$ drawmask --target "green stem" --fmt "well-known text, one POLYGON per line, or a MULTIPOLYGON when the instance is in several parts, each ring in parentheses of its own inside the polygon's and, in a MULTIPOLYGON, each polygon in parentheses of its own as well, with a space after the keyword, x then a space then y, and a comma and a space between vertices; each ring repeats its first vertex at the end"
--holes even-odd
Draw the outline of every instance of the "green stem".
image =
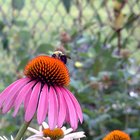
POLYGON ((29 122, 24 122, 17 134, 15 138, 15 140, 21 140, 21 139, 26 131, 31 121, 29 122))

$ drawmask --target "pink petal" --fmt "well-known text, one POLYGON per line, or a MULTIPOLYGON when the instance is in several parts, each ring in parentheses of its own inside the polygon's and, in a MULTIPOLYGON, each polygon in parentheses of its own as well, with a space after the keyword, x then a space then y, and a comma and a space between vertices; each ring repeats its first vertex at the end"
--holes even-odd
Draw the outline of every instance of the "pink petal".
POLYGON ((25 121, 29 122, 33 117, 35 113, 37 106, 40 93, 41 88, 41 84, 39 81, 33 88, 33 90, 31 94, 29 102, 25 113, 25 121))
POLYGON ((20 79, 9 85, 0 95, 0 108, 1 108, 3 103, 8 96, 9 99, 9 93, 12 92, 10 91, 14 89, 15 85, 21 82, 29 81, 28 80, 28 78, 24 78, 20 79))
POLYGON ((13 83, 6 88, 0 95, 0 108, 1 108, 3 103, 7 97, 8 93, 9 90, 10 92, 10 89, 14 87, 16 83, 20 81, 22 79, 18 80, 13 83))
POLYGON ((60 88, 60 89, 62 92, 64 96, 67 106, 67 107, 69 114, 70 123, 71 127, 75 130, 77 128, 78 124, 78 120, 76 111, 73 103, 67 92, 65 91, 63 87, 60 88))
POLYGON ((24 106, 24 108, 25 112, 26 112, 28 105, 31 95, 31 94, 32 93, 28 94, 27 95, 23 102, 24 106))
MULTIPOLYGON (((70 117, 69 112, 70 111, 66 110, 66 115, 65 122, 68 123, 70 122, 70 117)), ((67 106, 67 105, 66 104, 66 106, 67 106)))
POLYGON ((21 89, 23 90, 21 90, 16 98, 14 105, 15 106, 15 110, 13 114, 14 118, 15 117, 19 109, 21 104, 25 99, 27 95, 27 94, 31 94, 32 88, 35 83, 35 81, 31 81, 33 82, 30 82, 21 89))
POLYGON ((57 123, 58 127, 62 127, 63 124, 65 120, 66 116, 66 104, 65 100, 63 96, 63 94, 59 88, 57 87, 55 87, 57 95, 58 95, 58 103, 59 107, 58 118, 58 125, 57 123))
POLYGON ((48 123, 51 130, 54 129, 57 123, 58 113, 58 102, 56 93, 53 87, 51 86, 50 85, 49 94, 49 104, 48 109, 49 107, 48 112, 48 123))
POLYGON ((27 81, 27 78, 23 78, 25 79, 22 79, 12 86, 12 87, 9 91, 8 93, 7 91, 7 97, 4 102, 3 105, 3 107, 2 112, 5 113, 9 111, 13 105, 14 102, 17 94, 18 94, 22 87, 23 88, 25 85, 29 80, 29 78, 27 81))
POLYGON ((3 114, 8 112, 13 106, 15 98, 14 96, 13 100, 12 98, 9 103, 7 104, 9 105, 4 106, 2 110, 2 112, 3 114))
POLYGON ((74 105, 78 116, 81 123, 83 122, 83 116, 81 108, 77 100, 74 96, 68 89, 64 88, 65 90, 66 91, 73 102, 74 105))
POLYGON ((48 87, 46 83, 43 88, 41 94, 40 92, 40 97, 38 106, 37 115, 37 119, 39 124, 43 124, 41 123, 45 120, 48 109, 48 87))

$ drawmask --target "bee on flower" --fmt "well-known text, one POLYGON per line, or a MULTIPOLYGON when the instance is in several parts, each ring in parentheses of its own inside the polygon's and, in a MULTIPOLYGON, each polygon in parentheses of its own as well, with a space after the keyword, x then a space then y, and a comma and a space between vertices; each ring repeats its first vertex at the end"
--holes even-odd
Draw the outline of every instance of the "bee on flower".
POLYGON ((78 124, 79 120, 82 124, 83 118, 82 111, 80 106, 77 100, 71 92, 66 88, 69 84, 70 82, 70 78, 68 69, 66 65, 67 61, 67 56, 65 55, 60 51, 56 51, 52 56, 40 55, 29 61, 24 70, 25 77, 18 80, 14 82, 5 89, 0 95, 0 108, 2 111, 2 113, 6 113, 12 109, 13 107, 14 109, 13 117, 14 115, 14 118, 17 114, 21 105, 22 105, 23 102, 25 114, 24 118, 26 122, 30 122, 36 114, 38 124, 42 124, 42 123, 48 116, 48 124, 50 129, 52 130, 54 129, 56 125, 60 128, 64 123, 68 123, 75 130, 78 126, 78 124))

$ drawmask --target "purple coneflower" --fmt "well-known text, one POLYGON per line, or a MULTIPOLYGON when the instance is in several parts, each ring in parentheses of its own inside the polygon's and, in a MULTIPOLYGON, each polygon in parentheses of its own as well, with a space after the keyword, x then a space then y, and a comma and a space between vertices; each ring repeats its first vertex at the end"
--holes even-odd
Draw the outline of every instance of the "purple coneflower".
POLYGON ((78 102, 74 96, 66 87, 69 83, 70 81, 69 72, 65 64, 61 61, 60 56, 62 53, 58 52, 56 52, 60 54, 55 54, 51 57, 43 55, 37 57, 31 60, 26 66, 24 71, 25 77, 18 80, 13 83, 6 88, 0 95, 0 108, 2 111, 2 113, 6 113, 12 108, 14 108, 14 111, 13 116, 17 116, 16 115, 22 103, 24 104, 25 115, 24 117, 26 122, 27 122, 31 121, 35 114, 36 112, 37 116, 37 120, 40 125, 45 120, 47 115, 48 115, 48 122, 50 129, 54 129, 57 124, 58 127, 62 127, 63 123, 67 122, 68 123, 69 123, 74 130, 77 128, 79 119, 82 124, 83 118, 81 108, 78 102))

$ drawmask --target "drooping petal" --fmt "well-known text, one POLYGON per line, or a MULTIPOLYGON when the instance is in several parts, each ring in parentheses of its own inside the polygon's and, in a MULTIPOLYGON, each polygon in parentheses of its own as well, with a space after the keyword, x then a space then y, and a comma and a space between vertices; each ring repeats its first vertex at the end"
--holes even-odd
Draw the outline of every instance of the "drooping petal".
POLYGON ((15 104, 14 102, 15 109, 13 115, 15 117, 19 109, 21 104, 25 99, 27 95, 27 94, 31 94, 32 88, 35 83, 35 81, 32 81, 30 82, 22 88, 17 97, 16 96, 15 104))
POLYGON ((83 116, 81 108, 77 100, 74 96, 68 89, 64 88, 65 90, 66 91, 73 102, 74 105, 78 116, 81 123, 83 122, 83 116))
POLYGON ((29 102, 25 113, 25 121, 29 122, 33 117, 35 113, 37 106, 40 93, 41 88, 41 84, 39 81, 33 88, 33 90, 31 94, 29 102))
POLYGON ((66 101, 67 107, 69 114, 70 123, 71 127, 75 130, 77 128, 78 124, 78 119, 77 115, 76 110, 72 101, 68 94, 64 89, 62 86, 60 89, 64 95, 65 101, 66 101))
POLYGON ((43 88, 41 94, 40 92, 40 96, 37 112, 37 119, 39 124, 40 124, 45 120, 48 109, 48 87, 46 83, 43 88))
POLYGON ((13 85, 14 87, 16 83, 20 81, 18 80, 16 81, 7 87, 0 95, 0 108, 1 108, 3 103, 7 97, 8 93, 8 90, 9 92, 12 87, 13 89, 13 85))
POLYGON ((55 87, 57 95, 58 95, 58 103, 59 107, 58 118, 58 125, 57 123, 58 127, 62 127, 63 124, 65 120, 66 116, 66 104, 65 100, 63 96, 63 94, 59 88, 57 87, 55 87))
POLYGON ((75 138, 74 136, 75 139, 86 137, 84 134, 84 132, 75 132, 75 136, 74 134, 75 138))
POLYGON ((2 107, 3 103, 5 100, 6 99, 8 98, 9 100, 9 95, 10 95, 12 90, 17 89, 15 88, 17 84, 19 84, 24 85, 22 84, 26 82, 24 81, 28 82, 29 79, 27 78, 23 78, 21 79, 20 79, 9 85, 0 95, 0 109, 2 107))
POLYGON ((29 78, 27 81, 27 78, 24 78, 22 79, 13 86, 12 87, 8 93, 7 92, 7 97, 4 102, 3 105, 3 107, 2 112, 5 113, 9 111, 14 104, 13 104, 16 97, 19 92, 26 84, 29 80, 29 78))
POLYGON ((51 130, 54 129, 57 123, 58 113, 58 102, 56 93, 53 87, 51 86, 50 85, 49 94, 49 102, 48 106, 49 104, 48 108, 49 106, 48 111, 48 123, 51 130))
POLYGON ((24 106, 24 111, 26 112, 28 105, 28 104, 30 100, 31 94, 32 93, 28 94, 27 95, 23 102, 24 106))
POLYGON ((14 103, 15 97, 14 98, 9 100, 11 101, 2 108, 2 112, 3 114, 6 113, 13 107, 14 103))
MULTIPOLYGON (((69 112, 66 108, 66 115, 65 122, 68 123, 70 122, 70 117, 69 112)), ((66 106, 67 108, 67 105, 66 106)))

